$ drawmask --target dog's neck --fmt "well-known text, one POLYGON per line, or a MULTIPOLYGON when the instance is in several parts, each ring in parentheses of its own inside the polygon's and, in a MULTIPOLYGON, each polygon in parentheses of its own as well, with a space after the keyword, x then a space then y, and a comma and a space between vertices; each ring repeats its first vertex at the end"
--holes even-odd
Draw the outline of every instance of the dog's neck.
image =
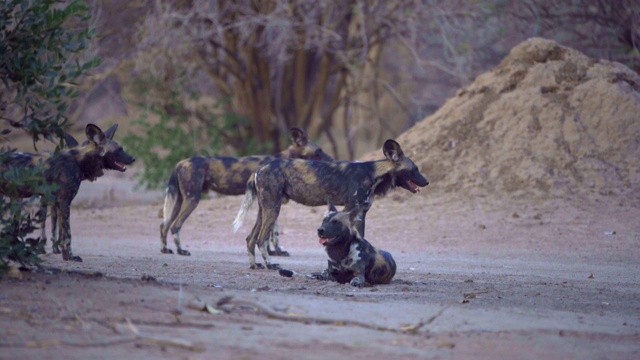
POLYGON ((327 245, 325 249, 329 258, 334 261, 338 262, 347 257, 350 251, 351 246, 353 242, 360 238, 357 231, 354 233, 347 233, 343 234, 337 243, 328 246, 327 245))
POLYGON ((99 148, 94 144, 89 144, 76 149, 69 150, 69 152, 75 159, 79 166, 81 172, 82 180, 94 181, 98 178, 104 175, 104 163, 103 158, 100 154, 99 148))
POLYGON ((389 191, 396 187, 394 173, 395 167, 390 161, 386 160, 380 160, 374 162, 374 182, 372 186, 374 195, 382 197, 386 195, 389 191))

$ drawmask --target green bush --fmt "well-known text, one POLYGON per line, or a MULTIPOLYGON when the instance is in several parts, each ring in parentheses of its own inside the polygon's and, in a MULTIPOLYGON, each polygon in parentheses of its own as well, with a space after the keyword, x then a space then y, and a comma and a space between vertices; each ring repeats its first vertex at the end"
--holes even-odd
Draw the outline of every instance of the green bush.
POLYGON ((29 236, 39 225, 38 215, 32 215, 39 206, 39 195, 23 199, 19 190, 27 190, 36 194, 44 194, 45 200, 50 200, 52 187, 45 182, 41 165, 31 168, 19 168, 7 165, 11 151, 8 134, 16 130, 25 132, 31 136, 35 150, 37 141, 47 140, 57 143, 56 153, 65 147, 63 127, 67 122, 68 101, 77 95, 76 87, 78 79, 90 69, 100 64, 100 59, 93 57, 86 58, 85 53, 95 35, 95 30, 88 24, 91 17, 90 9, 83 1, 23 0, 0 1, 0 78, 4 87, 0 92, 0 175, 3 197, 0 206, 0 276, 7 267, 9 258, 24 265, 37 263, 36 251, 30 245, 29 236))
POLYGON ((177 162, 183 159, 199 155, 204 156, 217 155, 221 149, 233 148, 233 152, 239 156, 247 154, 270 151, 271 144, 260 146, 251 138, 238 146, 228 143, 227 139, 235 138, 240 129, 249 122, 235 113, 223 112, 221 102, 196 113, 186 108, 185 100, 194 101, 199 100, 200 94, 188 88, 183 81, 170 87, 169 93, 164 100, 156 92, 158 84, 153 76, 138 78, 137 91, 144 97, 153 98, 153 102, 145 106, 141 115, 132 121, 134 128, 132 132, 122 138, 122 144, 144 164, 140 172, 136 174, 139 186, 149 189, 164 189, 170 174, 177 162))

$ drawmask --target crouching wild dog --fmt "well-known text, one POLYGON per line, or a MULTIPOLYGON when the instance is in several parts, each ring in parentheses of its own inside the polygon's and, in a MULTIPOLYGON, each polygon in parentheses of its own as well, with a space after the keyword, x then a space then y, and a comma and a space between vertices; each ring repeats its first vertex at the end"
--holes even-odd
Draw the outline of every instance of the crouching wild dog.
MULTIPOLYGON (((111 127, 105 134, 97 125, 87 124, 85 131, 87 139, 82 145, 63 151, 43 161, 45 180, 50 184, 57 184, 58 189, 54 191, 54 200, 53 204, 42 204, 45 212, 47 205, 52 206, 52 227, 54 247, 54 253, 62 253, 63 260, 82 261, 79 256, 74 256, 71 249, 70 216, 70 206, 83 180, 94 181, 104 174, 103 169, 125 172, 126 166, 134 162, 135 158, 124 151, 120 145, 112 139, 116 126, 111 127), (59 229, 56 241, 56 224, 59 229), (58 245, 62 248, 61 252, 58 245)), ((14 153, 9 162, 8 166, 35 166, 40 155, 36 154, 14 153)), ((38 195, 24 191, 19 194, 20 197, 28 197, 38 195)))
MULTIPOLYGON (((190 255, 189 251, 182 249, 180 243, 180 230, 183 224, 197 206, 203 192, 212 191, 225 195, 240 195, 244 194, 250 177, 262 166, 276 159, 283 158, 294 158, 324 161, 334 161, 320 147, 308 139, 307 134, 300 128, 291 128, 291 139, 293 143, 289 148, 277 154, 265 156, 251 156, 239 158, 215 156, 198 156, 183 160, 177 163, 170 176, 168 183, 163 211, 163 220, 160 225, 161 245, 161 253, 172 254, 172 250, 167 247, 167 236, 170 228, 179 255, 190 255)), ((271 233, 274 244, 274 254, 284 256, 289 255, 281 249, 278 243, 277 234, 271 233)))
POLYGON ((252 181, 248 181, 246 194, 242 205, 234 222, 236 232, 256 197, 259 203, 258 217, 252 230, 246 239, 251 269, 263 268, 262 264, 256 264, 255 251, 256 244, 261 251, 266 267, 270 269, 278 269, 278 264, 271 264, 266 247, 269 236, 279 215, 281 204, 289 199, 307 206, 316 206, 325 205, 329 202, 345 206, 344 210, 348 211, 360 205, 364 206, 357 228, 360 235, 364 238, 365 216, 375 196, 382 196, 395 187, 401 187, 413 193, 418 192, 420 187, 428 186, 428 181, 409 157, 405 156, 400 146, 396 141, 389 139, 383 144, 383 153, 387 159, 364 162, 324 162, 289 159, 274 160, 257 171, 252 181))
MULTIPOLYGON (((375 248, 357 232, 357 225, 366 205, 362 205, 348 211, 338 212, 334 205, 330 204, 329 209, 317 231, 320 244, 323 245, 328 256, 328 268, 320 273, 313 273, 306 276, 314 279, 335 281, 342 284, 347 283, 358 287, 366 285, 388 284, 396 273, 396 264, 390 253, 375 248)), ((280 275, 290 277, 294 273, 289 270, 280 270, 280 275)))

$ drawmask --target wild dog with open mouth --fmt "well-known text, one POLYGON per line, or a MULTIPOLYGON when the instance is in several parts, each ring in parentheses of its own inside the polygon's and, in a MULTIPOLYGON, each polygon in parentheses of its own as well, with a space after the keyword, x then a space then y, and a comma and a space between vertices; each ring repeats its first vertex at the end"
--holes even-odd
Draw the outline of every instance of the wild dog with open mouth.
MULTIPOLYGON (((8 160, 5 166, 12 167, 24 167, 33 168, 44 162, 52 156, 48 154, 46 155, 41 154, 20 152, 12 152, 9 156, 8 160)), ((41 253, 45 253, 45 247, 47 239, 46 230, 47 204, 42 202, 37 216, 42 220, 40 228, 41 234, 39 241, 41 253)), ((51 215, 52 248, 54 253, 59 254, 60 252, 58 245, 56 242, 58 237, 57 230, 57 214, 54 210, 51 215)), ((79 146, 79 143, 71 134, 64 132, 65 148, 71 149, 79 146)), ((105 136, 112 140, 119 125, 115 124, 104 131, 105 136)), ((33 194, 28 190, 18 189, 18 197, 24 198, 31 197, 33 194)), ((0 184, 0 195, 8 195, 4 188, 0 184)), ((87 145, 89 140, 86 140, 82 145, 87 145)))
MULTIPOLYGON (((177 163, 170 176, 167 188, 163 212, 163 221, 160 225, 161 245, 161 253, 173 254, 172 250, 167 247, 167 236, 170 228, 179 255, 190 255, 189 251, 182 249, 180 243, 180 230, 185 221, 198 205, 202 192, 213 191, 225 195, 241 195, 245 193, 248 180, 260 167, 276 159, 285 158, 293 158, 323 161, 334 161, 320 147, 308 139, 307 134, 300 128, 291 128, 291 139, 293 143, 289 148, 277 154, 265 156, 251 156, 239 158, 215 156, 198 156, 183 160, 177 163)), ((271 238, 274 244, 274 255, 289 256, 279 246, 277 234, 272 230, 271 238)))
MULTIPOLYGON (((338 212, 333 204, 329 204, 329 209, 317 231, 320 244, 324 246, 328 257, 328 268, 320 273, 313 273, 306 276, 314 279, 335 281, 342 284, 349 283, 353 286, 361 287, 365 285, 388 284, 396 273, 396 264, 390 253, 375 248, 357 232, 357 225, 366 205, 359 206, 349 211, 338 212)), ((293 271, 280 269, 280 275, 290 277, 293 271)))
MULTIPOLYGON (((94 181, 104 174, 104 169, 125 172, 126 166, 134 162, 135 158, 124 151, 120 145, 112 139, 118 125, 111 127, 106 135, 97 125, 87 124, 85 131, 87 140, 80 146, 63 151, 56 155, 44 160, 44 172, 46 183, 58 185, 58 189, 54 191, 54 204, 42 204, 52 206, 52 222, 55 221, 59 229, 58 234, 58 240, 56 240, 56 226, 52 228, 54 245, 54 253, 62 252, 63 260, 82 261, 79 256, 74 256, 71 249, 70 216, 70 205, 77 193, 81 182, 85 180, 94 181), (58 243, 63 250, 58 249, 58 243)), ((14 153, 7 166, 34 166, 40 155, 36 154, 14 153)), ((27 197, 37 195, 24 190, 18 196, 27 197)))
POLYGON ((246 240, 251 269, 265 268, 255 262, 255 249, 256 245, 260 248, 266 267, 270 269, 278 269, 278 264, 271 264, 266 245, 270 234, 279 215, 281 204, 289 199, 307 206, 316 206, 325 205, 329 202, 338 205, 345 205, 344 210, 348 211, 360 205, 367 205, 362 211, 362 219, 358 224, 358 232, 364 238, 365 216, 373 201, 373 196, 382 196, 395 187, 401 187, 413 193, 428 185, 428 181, 409 157, 405 156, 400 146, 396 141, 389 139, 383 145, 384 160, 361 162, 325 162, 291 159, 274 160, 257 171, 253 180, 248 182, 244 201, 234 222, 234 229, 237 231, 255 198, 259 199, 259 208, 256 223, 246 240))

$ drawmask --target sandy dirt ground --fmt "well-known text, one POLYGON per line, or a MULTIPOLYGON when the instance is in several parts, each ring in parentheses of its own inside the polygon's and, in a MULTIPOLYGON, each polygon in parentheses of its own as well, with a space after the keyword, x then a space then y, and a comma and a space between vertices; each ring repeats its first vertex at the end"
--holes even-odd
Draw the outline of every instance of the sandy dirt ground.
MULTIPOLYGON (((22 271, 0 281, 0 359, 94 358, 239 359, 323 359, 330 358, 475 359, 517 358, 554 359, 640 359, 640 205, 632 199, 610 196, 530 200, 436 194, 426 189, 414 196, 399 188, 374 204, 367 218, 367 238, 371 243, 394 254, 399 269, 391 284, 360 288, 301 277, 283 278, 274 270, 249 270, 245 241, 255 215, 255 207, 236 235, 231 226, 242 197, 213 197, 203 200, 183 228, 182 244, 193 256, 161 255, 159 235, 161 193, 120 192, 121 181, 106 177, 91 185, 84 182, 72 213, 73 249, 85 262, 63 262, 60 255, 46 254, 40 271, 22 271)), ((283 206, 280 220, 282 244, 292 255, 276 259, 284 267, 303 273, 323 270, 327 259, 314 234, 326 209, 290 204, 283 206)))

